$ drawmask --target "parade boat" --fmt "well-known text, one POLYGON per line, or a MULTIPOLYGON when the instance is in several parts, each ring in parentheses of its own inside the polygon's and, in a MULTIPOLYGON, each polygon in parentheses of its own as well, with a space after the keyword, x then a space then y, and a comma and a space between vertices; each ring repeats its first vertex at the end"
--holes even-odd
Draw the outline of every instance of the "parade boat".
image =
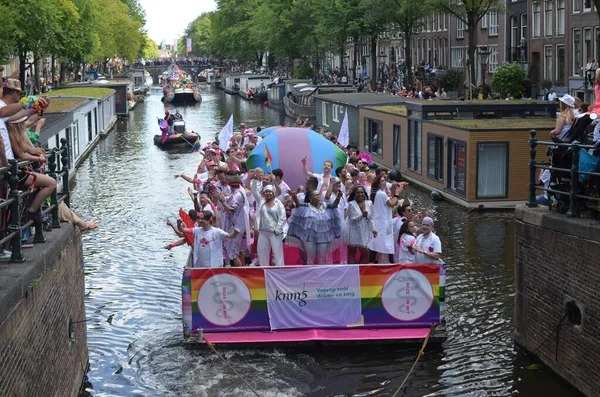
POLYGON ((168 103, 174 103, 181 104, 201 102, 200 85, 191 81, 191 79, 182 72, 176 64, 172 64, 167 71, 166 82, 163 88, 163 102, 168 103))
POLYGON ((237 347, 263 345, 350 343, 378 343, 382 342, 413 343, 428 338, 431 342, 445 339, 444 324, 445 266, 434 264, 402 264, 368 265, 338 265, 204 268, 185 268, 182 280, 182 300, 184 341, 204 346, 215 343, 221 346, 237 347))
POLYGON ((156 145, 160 147, 190 146, 193 147, 194 145, 200 138, 198 133, 186 131, 184 120, 174 121, 172 127, 167 126, 165 121, 161 126, 162 119, 158 121, 163 133, 159 135, 154 135, 153 140, 156 145), (166 131, 162 130, 166 127, 166 131))

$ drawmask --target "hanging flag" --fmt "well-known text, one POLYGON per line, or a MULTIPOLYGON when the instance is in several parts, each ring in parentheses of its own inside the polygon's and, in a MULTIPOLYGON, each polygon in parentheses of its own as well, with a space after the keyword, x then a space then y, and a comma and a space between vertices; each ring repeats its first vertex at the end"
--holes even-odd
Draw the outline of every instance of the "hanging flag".
POLYGON ((187 53, 193 52, 192 51, 192 40, 193 39, 189 38, 186 40, 187 48, 187 53))
POLYGON ((348 118, 347 109, 346 109, 342 124, 340 128, 340 132, 339 132, 337 141, 345 148, 349 145, 349 133, 348 118))
POLYGON ((271 154, 268 149, 268 147, 265 143, 265 166, 270 167, 273 160, 273 158, 271 154))
POLYGON ((158 122, 160 129, 162 133, 162 142, 164 145, 164 143, 171 134, 167 121, 163 119, 159 119, 158 122))
POLYGON ((231 114, 229 120, 225 126, 223 127, 218 136, 219 140, 219 148, 225 152, 229 148, 231 139, 233 135, 233 114, 231 114))
POLYGON ((173 42, 174 43, 173 46, 173 53, 176 54, 178 50, 177 43, 177 39, 174 39, 173 42))
POLYGON ((201 148, 200 139, 198 136, 195 142, 192 147, 191 151, 194 152, 198 152, 200 149, 201 148))

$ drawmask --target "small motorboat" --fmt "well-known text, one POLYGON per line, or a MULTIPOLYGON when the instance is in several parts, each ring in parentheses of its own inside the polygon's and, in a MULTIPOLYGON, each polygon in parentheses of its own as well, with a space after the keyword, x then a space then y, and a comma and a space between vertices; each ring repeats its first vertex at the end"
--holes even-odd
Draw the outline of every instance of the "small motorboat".
POLYGON ((182 145, 193 147, 194 145, 200 138, 199 134, 194 132, 189 132, 185 130, 185 124, 184 120, 174 121, 172 129, 171 127, 168 133, 164 134, 159 134, 155 135, 153 139, 155 144, 158 146, 163 147, 179 146, 182 145))

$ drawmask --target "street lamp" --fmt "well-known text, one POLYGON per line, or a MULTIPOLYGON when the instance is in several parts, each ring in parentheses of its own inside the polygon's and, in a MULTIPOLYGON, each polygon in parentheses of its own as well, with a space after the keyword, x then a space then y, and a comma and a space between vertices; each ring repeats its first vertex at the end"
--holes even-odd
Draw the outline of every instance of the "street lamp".
POLYGON ((384 89, 384 76, 385 58, 387 57, 384 53, 383 49, 382 49, 379 56, 381 60, 380 70, 381 74, 381 90, 383 93, 384 89))
POLYGON ((485 90, 485 82, 486 66, 488 62, 489 56, 491 53, 491 49, 487 46, 482 46, 478 48, 478 55, 480 56, 482 68, 482 86, 485 90))

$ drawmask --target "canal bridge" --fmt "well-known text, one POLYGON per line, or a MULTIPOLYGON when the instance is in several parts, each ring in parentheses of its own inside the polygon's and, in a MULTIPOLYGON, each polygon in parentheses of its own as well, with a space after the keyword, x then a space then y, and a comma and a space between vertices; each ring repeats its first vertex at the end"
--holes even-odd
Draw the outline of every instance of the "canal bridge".
MULTIPOLYGON (((177 64, 178 67, 184 72, 192 76, 196 76, 200 71, 207 69, 211 67, 209 64, 177 64)), ((158 84, 159 76, 168 69, 169 65, 158 65, 156 66, 146 66, 145 70, 152 76, 154 84, 158 84)))

